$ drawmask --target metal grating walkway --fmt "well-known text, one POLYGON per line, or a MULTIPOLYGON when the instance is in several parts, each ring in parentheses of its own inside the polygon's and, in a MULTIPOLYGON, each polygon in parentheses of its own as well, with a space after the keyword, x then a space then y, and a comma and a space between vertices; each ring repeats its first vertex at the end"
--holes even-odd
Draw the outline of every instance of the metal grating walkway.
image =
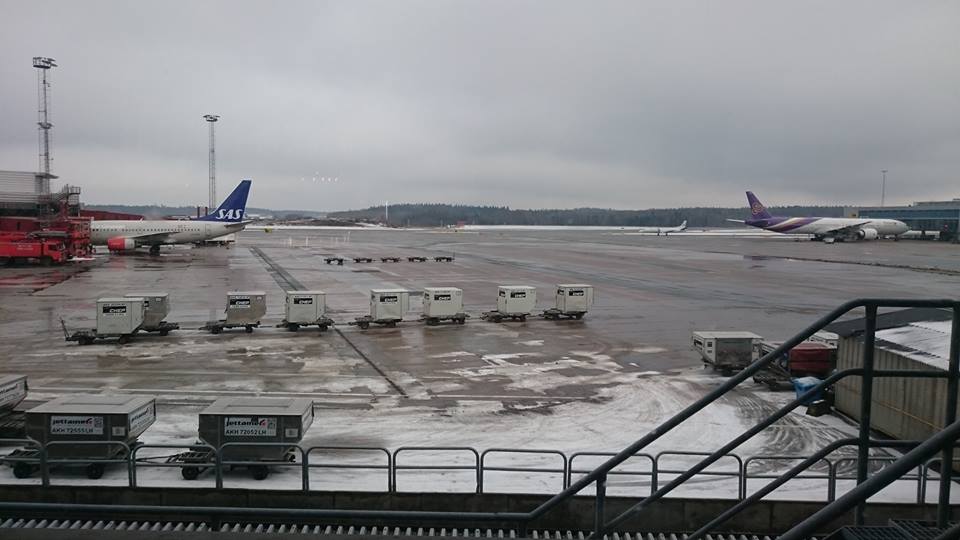
MULTIPOLYGON (((214 533, 225 538, 235 535, 274 534, 289 534, 342 537, 412 537, 507 539, 517 538, 515 531, 499 529, 483 529, 339 526, 277 524, 255 523, 227 523, 215 529, 205 523, 193 522, 77 520, 60 520, 10 518, 0 521, 0 536, 4 536, 2 531, 19 530, 75 531, 80 530, 130 532, 174 532, 183 533, 182 538, 190 538, 190 533, 214 533)), ((687 534, 657 533, 613 533, 604 536, 602 540, 684 540, 687 534)), ((537 530, 531 532, 528 538, 535 540, 585 540, 589 533, 578 531, 559 531, 537 530)), ((705 536, 707 540, 772 540, 770 536, 743 534, 713 534, 705 536)))

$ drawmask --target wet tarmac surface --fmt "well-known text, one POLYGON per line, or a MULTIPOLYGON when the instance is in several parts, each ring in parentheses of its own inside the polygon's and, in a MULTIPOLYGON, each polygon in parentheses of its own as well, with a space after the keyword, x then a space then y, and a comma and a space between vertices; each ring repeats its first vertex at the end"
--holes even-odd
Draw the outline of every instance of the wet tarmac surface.
MULTIPOLYGON (((703 370, 688 341, 693 330, 750 330, 770 339, 784 340, 841 302, 861 296, 953 297, 960 286, 960 247, 934 242, 876 242, 830 245, 785 239, 681 236, 660 237, 598 231, 307 231, 244 232, 235 248, 165 248, 161 255, 100 256, 73 268, 0 268, 0 372, 29 374, 32 400, 72 392, 133 392, 159 395, 161 417, 150 437, 188 440, 195 432, 195 411, 220 395, 306 396, 314 398, 323 432, 311 431, 312 443, 396 445, 457 442, 472 446, 534 446, 581 450, 615 450, 722 382, 721 376, 703 370), (94 327, 94 299, 140 291, 168 291, 173 312, 166 319, 184 328, 168 336, 144 335, 125 345, 107 341, 86 347, 64 341, 60 318, 70 330, 94 327), (468 324, 428 327, 417 321, 421 299, 414 295, 408 321, 395 328, 356 329, 344 323, 367 313, 369 288, 420 289, 425 286, 454 286, 463 288, 468 324), (478 314, 495 308, 497 284, 524 284, 538 287, 540 309, 551 307, 557 283, 589 283, 596 287, 596 305, 582 321, 482 322, 478 314), (322 335, 314 328, 294 333, 272 327, 283 318, 283 289, 290 287, 326 290, 328 315, 341 324, 322 335), (196 329, 221 316, 227 291, 266 290, 268 310, 263 327, 248 335, 241 330, 212 335, 196 329), (323 256, 347 256, 344 266, 324 264, 323 256), (375 263, 352 263, 353 256, 374 256, 375 263), (428 263, 406 262, 406 256, 430 256, 428 263), (453 263, 433 262, 436 255, 455 255, 453 263), (380 263, 384 256, 399 256, 403 263, 380 263), (161 428, 163 414, 178 420, 161 428)), ((784 396, 747 388, 725 400, 719 411, 664 441, 665 448, 697 448, 772 409, 784 396)), ((844 433, 843 422, 793 415, 761 437, 754 450, 797 454, 844 433)))

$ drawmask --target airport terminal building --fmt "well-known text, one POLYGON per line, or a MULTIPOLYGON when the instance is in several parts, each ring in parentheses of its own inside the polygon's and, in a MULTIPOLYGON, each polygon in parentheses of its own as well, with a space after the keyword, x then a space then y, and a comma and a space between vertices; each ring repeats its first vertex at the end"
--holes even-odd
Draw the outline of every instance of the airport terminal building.
POLYGON ((904 222, 914 231, 919 231, 923 233, 938 233, 941 240, 951 241, 956 238, 960 216, 960 198, 948 201, 930 201, 916 202, 911 205, 905 206, 866 207, 848 209, 845 213, 848 217, 897 219, 904 222))

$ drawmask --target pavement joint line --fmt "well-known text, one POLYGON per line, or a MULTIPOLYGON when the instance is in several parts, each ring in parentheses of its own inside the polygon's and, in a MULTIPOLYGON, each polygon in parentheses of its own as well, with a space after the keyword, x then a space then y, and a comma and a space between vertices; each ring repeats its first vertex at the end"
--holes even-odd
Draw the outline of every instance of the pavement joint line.
MULTIPOLYGON (((254 246, 249 248, 250 252, 259 258, 268 267, 268 271, 281 288, 288 290, 303 290, 306 288, 280 265, 274 261, 259 248, 254 246)), ((334 331, 395 390, 399 394, 404 397, 409 397, 406 391, 388 376, 388 374, 359 349, 359 347, 351 340, 338 328, 334 327, 334 331)))

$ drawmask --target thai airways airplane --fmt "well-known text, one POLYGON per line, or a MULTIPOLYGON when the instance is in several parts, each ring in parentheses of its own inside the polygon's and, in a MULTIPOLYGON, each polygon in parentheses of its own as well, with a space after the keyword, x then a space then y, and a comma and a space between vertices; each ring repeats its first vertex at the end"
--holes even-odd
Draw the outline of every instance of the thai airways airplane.
POLYGON ((638 227, 635 232, 648 233, 654 233, 658 235, 667 235, 670 233, 683 231, 687 229, 687 222, 685 219, 679 226, 673 227, 638 227))
POLYGON ((908 231, 909 227, 901 221, 889 219, 803 217, 782 217, 772 216, 752 192, 747 190, 746 194, 751 210, 751 217, 744 221, 730 220, 766 230, 787 234, 803 234, 812 235, 815 239, 830 243, 847 240, 873 240, 890 236, 897 237, 908 231))
POLYGON ((215 211, 205 216, 189 220, 160 220, 122 221, 108 220, 91 222, 91 242, 95 245, 106 245, 110 251, 121 252, 143 246, 149 246, 151 255, 159 254, 161 244, 170 244, 194 243, 242 231, 249 221, 243 221, 251 180, 243 180, 215 211))

